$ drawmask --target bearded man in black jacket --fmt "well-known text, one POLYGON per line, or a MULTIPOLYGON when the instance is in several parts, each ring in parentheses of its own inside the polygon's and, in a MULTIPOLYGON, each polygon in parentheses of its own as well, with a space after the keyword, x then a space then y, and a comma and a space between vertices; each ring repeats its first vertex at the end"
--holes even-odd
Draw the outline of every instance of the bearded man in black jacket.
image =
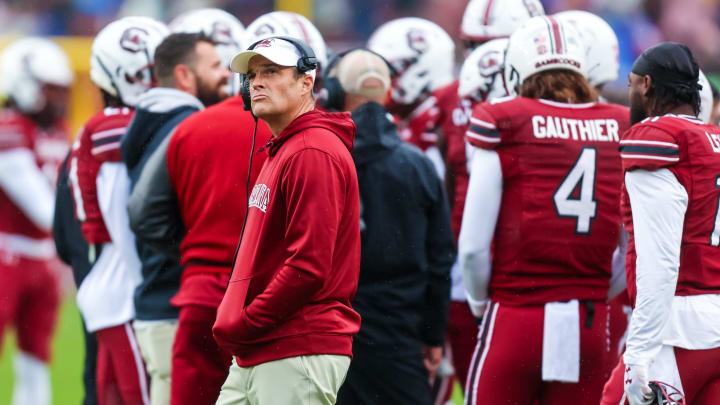
POLYGON ((451 231, 448 202, 442 182, 438 177, 431 161, 417 148, 402 141, 389 113, 381 104, 387 97, 390 85, 390 68, 381 57, 367 50, 360 49, 344 54, 328 73, 329 81, 334 81, 329 108, 351 111, 357 130, 353 154, 358 175, 361 203, 361 267, 359 285, 352 307, 362 315, 362 326, 353 343, 353 359, 344 384, 339 392, 337 404, 431 404, 432 397, 429 382, 436 372, 441 359, 450 297, 450 270, 455 258, 455 248, 451 231))

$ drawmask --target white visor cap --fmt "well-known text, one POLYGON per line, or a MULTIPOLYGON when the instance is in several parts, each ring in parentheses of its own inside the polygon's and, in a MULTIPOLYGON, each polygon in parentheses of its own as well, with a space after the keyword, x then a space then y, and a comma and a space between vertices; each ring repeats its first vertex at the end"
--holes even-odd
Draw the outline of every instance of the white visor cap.
MULTIPOLYGON (((236 73, 247 74, 249 62, 251 58, 257 55, 261 55, 279 66, 296 67, 299 59, 303 57, 300 51, 295 45, 288 41, 278 38, 268 38, 257 43, 253 49, 243 51, 234 56, 230 65, 231 70, 236 73)), ((310 75, 315 79, 316 69, 308 71, 304 73, 310 75)))

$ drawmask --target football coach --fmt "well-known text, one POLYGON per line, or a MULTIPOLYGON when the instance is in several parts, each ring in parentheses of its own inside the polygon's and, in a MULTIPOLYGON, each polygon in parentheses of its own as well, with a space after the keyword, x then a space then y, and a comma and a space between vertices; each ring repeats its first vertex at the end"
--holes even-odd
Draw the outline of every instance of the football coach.
POLYGON ((259 41, 234 57, 230 69, 246 76, 242 92, 254 115, 266 122, 272 133, 271 141, 257 151, 268 155, 251 192, 246 224, 227 291, 219 308, 213 332, 217 342, 235 356, 217 405, 240 404, 285 405, 290 404, 333 404, 346 375, 352 354, 352 338, 359 330, 361 316, 350 307, 358 285, 360 258, 359 195, 357 175, 351 155, 356 128, 348 113, 327 113, 316 110, 313 92, 317 61, 310 47, 300 41, 285 37, 275 37, 259 41))

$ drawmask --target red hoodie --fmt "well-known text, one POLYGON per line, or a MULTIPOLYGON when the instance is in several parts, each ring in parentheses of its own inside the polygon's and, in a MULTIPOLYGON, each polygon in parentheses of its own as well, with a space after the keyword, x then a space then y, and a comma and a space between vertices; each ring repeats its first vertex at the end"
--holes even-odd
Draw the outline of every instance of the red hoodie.
POLYGON ((348 113, 327 113, 313 110, 297 118, 264 148, 269 155, 257 179, 251 194, 247 225, 228 289, 219 308, 213 332, 218 344, 235 355, 239 366, 246 367, 294 356, 321 354, 352 355, 352 336, 359 331, 361 317, 350 306, 358 285, 360 261, 359 196, 357 177, 351 154, 356 128, 348 113))
MULTIPOLYGON (((250 113, 243 110, 242 97, 236 96, 192 115, 179 124, 168 145, 167 156, 168 172, 178 199, 178 204, 187 233, 181 242, 181 263, 184 269, 179 291, 171 301, 174 306, 195 305, 218 307, 228 282, 231 264, 240 236, 240 231, 245 214, 246 182, 254 121, 250 113)), ((265 122, 259 120, 256 136, 256 145, 263 145, 270 139, 271 133, 265 122)), ((252 187, 266 157, 265 153, 254 153, 250 186, 252 187)))

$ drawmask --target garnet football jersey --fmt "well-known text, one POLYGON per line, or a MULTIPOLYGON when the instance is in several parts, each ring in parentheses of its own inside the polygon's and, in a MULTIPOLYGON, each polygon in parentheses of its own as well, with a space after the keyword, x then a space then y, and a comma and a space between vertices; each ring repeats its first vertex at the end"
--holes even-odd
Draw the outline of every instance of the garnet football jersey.
POLYGON ((100 210, 97 193, 97 178, 101 165, 106 162, 122 162, 120 147, 120 140, 132 118, 133 110, 127 107, 117 108, 108 107, 93 116, 82 129, 73 146, 70 163, 69 178, 73 193, 77 218, 82 222, 82 231, 85 238, 91 244, 107 243, 111 241, 100 210))
MULTIPOLYGON (((720 128, 702 122, 694 117, 686 116, 667 115, 660 117, 649 118, 633 126, 623 137, 620 144, 622 163, 625 171, 639 169, 646 170, 669 169, 688 193, 688 204, 684 220, 678 281, 675 296, 681 296, 720 293, 720 128)), ((636 292, 635 275, 636 253, 631 208, 627 191, 624 189, 622 203, 623 220, 630 235, 626 265, 628 293, 634 306, 636 292)))
POLYGON ((436 127, 440 129, 445 139, 447 170, 450 174, 448 184, 448 193, 451 205, 451 222, 456 242, 459 235, 469 179, 465 139, 465 134, 472 111, 470 100, 461 100, 458 95, 458 88, 459 82, 455 81, 451 84, 438 90, 432 94, 436 97, 439 110, 436 127))
POLYGON ((489 289, 490 299, 508 305, 533 305, 573 299, 588 300, 603 300, 607 298, 613 252, 617 245, 621 221, 619 207, 622 182, 622 171, 618 149, 620 134, 627 129, 629 116, 627 108, 618 105, 593 103, 569 104, 518 97, 497 99, 479 105, 474 109, 466 135, 469 142, 476 147, 494 150, 499 154, 503 177, 503 196, 494 237, 492 274, 489 289))
MULTIPOLYGON (((53 187, 56 183, 58 170, 66 155, 69 147, 69 143, 65 123, 59 120, 52 128, 41 128, 27 117, 9 109, 0 110, 0 150, 4 151, 19 148, 24 148, 29 150, 33 153, 36 163, 53 187)), ((49 238, 49 233, 36 226, 0 187, 0 233, 24 236, 37 239, 49 238)))
POLYGON ((425 151, 431 147, 436 146, 438 141, 438 135, 434 132, 440 110, 436 104, 438 100, 431 96, 412 111, 406 120, 396 120, 399 134, 404 141, 416 146, 422 150, 425 151))

